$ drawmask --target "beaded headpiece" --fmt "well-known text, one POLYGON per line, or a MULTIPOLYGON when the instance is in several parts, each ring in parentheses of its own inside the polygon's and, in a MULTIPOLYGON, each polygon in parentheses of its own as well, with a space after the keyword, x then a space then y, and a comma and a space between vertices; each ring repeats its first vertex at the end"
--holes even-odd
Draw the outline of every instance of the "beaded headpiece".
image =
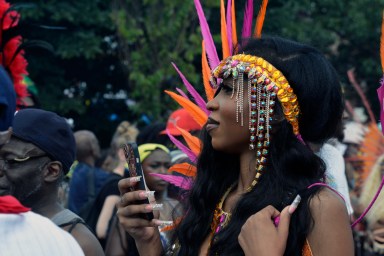
POLYGON ((294 134, 300 138, 298 118, 300 112, 297 98, 284 75, 272 65, 261 57, 243 54, 239 54, 225 58, 212 72, 210 81, 214 87, 217 87, 216 78, 226 79, 231 76, 233 79, 233 89, 231 97, 235 97, 236 103, 236 121, 244 125, 244 106, 246 106, 244 99, 244 90, 246 90, 245 95, 248 96, 249 121, 250 141, 249 148, 252 150, 257 149, 256 155, 257 157, 256 167, 257 173, 253 186, 256 184, 261 172, 264 168, 268 151, 270 136, 269 132, 271 128, 270 122, 274 113, 275 99, 278 99, 282 107, 285 117, 292 126, 294 134))

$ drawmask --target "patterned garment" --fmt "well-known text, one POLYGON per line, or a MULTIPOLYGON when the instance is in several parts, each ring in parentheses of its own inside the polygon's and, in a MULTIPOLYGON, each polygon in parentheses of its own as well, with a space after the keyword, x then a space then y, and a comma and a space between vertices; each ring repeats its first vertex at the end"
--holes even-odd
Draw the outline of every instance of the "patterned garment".
POLYGON ((313 256, 308 240, 307 239, 302 250, 302 256, 313 256))

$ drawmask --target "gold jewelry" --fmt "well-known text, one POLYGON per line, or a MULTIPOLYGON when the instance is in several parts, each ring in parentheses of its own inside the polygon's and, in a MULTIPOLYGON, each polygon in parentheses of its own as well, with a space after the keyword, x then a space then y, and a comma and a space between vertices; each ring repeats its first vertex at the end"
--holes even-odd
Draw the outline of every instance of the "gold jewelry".
POLYGON ((284 75, 272 65, 261 57, 243 54, 239 54, 225 58, 213 71, 210 80, 213 86, 217 88, 216 79, 224 79, 232 76, 233 80, 233 90, 232 97, 236 96, 236 122, 240 122, 243 127, 244 111, 244 75, 247 75, 248 80, 247 85, 247 91, 249 110, 249 118, 250 144, 249 146, 250 150, 256 149, 256 175, 251 185, 246 191, 251 191, 258 181, 262 172, 264 171, 269 152, 271 123, 274 112, 275 102, 276 96, 281 104, 285 118, 292 125, 293 131, 297 138, 305 144, 300 135, 298 119, 300 111, 297 98, 284 75))

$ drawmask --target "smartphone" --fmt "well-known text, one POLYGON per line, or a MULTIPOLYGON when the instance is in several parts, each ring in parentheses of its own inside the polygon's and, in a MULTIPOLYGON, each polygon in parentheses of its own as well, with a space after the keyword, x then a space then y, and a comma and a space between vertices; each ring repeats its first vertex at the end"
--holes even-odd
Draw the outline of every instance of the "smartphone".
MULTIPOLYGON (((140 156, 138 150, 137 144, 135 143, 128 143, 123 146, 123 148, 125 155, 126 160, 128 165, 128 169, 130 177, 142 176, 140 180, 135 187, 132 187, 131 190, 142 190, 149 191, 149 190, 146 184, 145 179, 144 173, 141 165, 140 156)), ((145 213, 145 218, 151 221, 154 217, 152 212, 148 213, 145 213)), ((140 204, 148 204, 150 203, 149 199, 144 199, 137 202, 140 204)))

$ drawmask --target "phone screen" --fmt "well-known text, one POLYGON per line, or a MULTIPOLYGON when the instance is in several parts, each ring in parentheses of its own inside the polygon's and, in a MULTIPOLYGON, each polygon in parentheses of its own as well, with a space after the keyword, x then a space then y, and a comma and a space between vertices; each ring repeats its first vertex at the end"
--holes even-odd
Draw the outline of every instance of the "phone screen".
MULTIPOLYGON (((123 148, 125 155, 126 160, 128 165, 128 169, 130 177, 142 176, 140 180, 137 184, 132 190, 142 190, 149 191, 149 190, 146 185, 145 180, 144 172, 143 172, 141 164, 140 157, 136 143, 128 143, 123 146, 123 148)), ((152 212, 145 214, 145 218, 149 220, 153 219, 154 217, 152 212)), ((138 203, 143 204, 148 204, 150 203, 148 199, 142 199, 144 200, 139 200, 138 203)))

